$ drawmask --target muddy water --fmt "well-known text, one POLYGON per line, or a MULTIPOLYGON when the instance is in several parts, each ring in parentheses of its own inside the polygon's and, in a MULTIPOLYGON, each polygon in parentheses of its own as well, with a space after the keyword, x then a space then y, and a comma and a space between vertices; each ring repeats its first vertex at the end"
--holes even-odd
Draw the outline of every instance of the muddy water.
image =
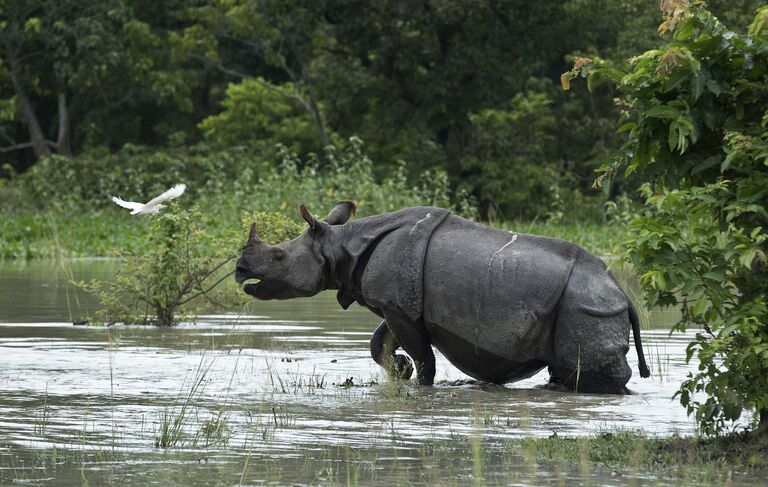
MULTIPOLYGON (((640 379, 637 372, 628 385, 637 394, 622 396, 566 394, 536 388, 546 382, 545 373, 505 387, 473 383, 438 354, 436 387, 426 389, 409 383, 391 384, 369 357, 368 340, 379 320, 363 308, 342 311, 331 293, 304 300, 258 303, 232 314, 202 316, 172 329, 125 326, 73 326, 71 322, 96 304, 66 284, 68 280, 110 276, 115 262, 75 262, 61 268, 50 262, 0 263, 0 483, 23 482, 35 485, 108 484, 129 485, 166 484, 200 485, 273 484, 444 484, 529 485, 562 484, 621 485, 631 481, 637 484, 674 485, 680 481, 659 479, 643 472, 536 462, 535 455, 508 451, 509 439, 528 436, 581 435, 596 431, 629 428, 660 435, 693 433, 694 425, 671 395, 690 369, 683 364, 685 337, 669 338, 664 314, 655 315, 643 336, 653 379, 640 379)), ((759 485, 736 474, 730 484, 759 485)), ((630 364, 636 372, 636 354, 630 351, 630 364)))

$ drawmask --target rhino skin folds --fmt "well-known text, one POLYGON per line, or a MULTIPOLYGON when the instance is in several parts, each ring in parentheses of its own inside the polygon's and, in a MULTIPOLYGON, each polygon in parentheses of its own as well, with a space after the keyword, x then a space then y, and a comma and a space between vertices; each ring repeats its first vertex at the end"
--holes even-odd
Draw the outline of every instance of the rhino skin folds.
POLYGON ((355 205, 348 201, 338 203, 324 220, 318 220, 302 206, 302 215, 310 227, 298 238, 272 246, 265 244, 252 234, 236 267, 238 283, 253 277, 262 280, 258 285, 248 284, 244 290, 260 299, 283 299, 312 295, 324 289, 336 289, 339 302, 345 309, 355 301, 384 318, 371 339, 371 356, 393 376, 410 378, 412 368, 408 358, 394 353, 399 346, 414 359, 419 383, 432 385, 435 371, 433 345, 456 367, 475 379, 497 383, 514 382, 531 376, 548 366, 551 386, 571 391, 624 394, 631 372, 626 360, 632 328, 642 378, 649 376, 641 345, 637 315, 632 303, 601 260, 574 244, 561 240, 500 230, 455 216, 445 209, 433 207, 413 207, 350 221, 355 205))

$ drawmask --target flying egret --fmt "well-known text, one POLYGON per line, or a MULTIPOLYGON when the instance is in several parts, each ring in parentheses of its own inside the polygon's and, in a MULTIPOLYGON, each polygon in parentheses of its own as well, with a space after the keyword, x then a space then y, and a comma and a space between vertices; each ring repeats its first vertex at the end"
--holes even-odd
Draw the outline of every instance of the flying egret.
POLYGON ((126 201, 114 196, 111 198, 113 202, 122 207, 132 210, 130 215, 151 214, 156 213, 166 206, 160 203, 182 196, 186 188, 186 184, 177 184, 160 195, 152 199, 148 203, 132 202, 126 201))

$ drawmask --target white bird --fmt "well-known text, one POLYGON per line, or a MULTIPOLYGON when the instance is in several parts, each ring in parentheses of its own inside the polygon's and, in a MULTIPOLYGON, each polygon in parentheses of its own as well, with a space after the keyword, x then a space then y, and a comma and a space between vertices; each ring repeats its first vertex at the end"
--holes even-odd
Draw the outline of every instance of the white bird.
POLYGON ((112 201, 124 208, 132 210, 130 215, 149 214, 157 213, 166 206, 160 203, 182 196, 186 188, 186 184, 178 184, 146 203, 134 202, 125 201, 118 197, 112 196, 112 201))

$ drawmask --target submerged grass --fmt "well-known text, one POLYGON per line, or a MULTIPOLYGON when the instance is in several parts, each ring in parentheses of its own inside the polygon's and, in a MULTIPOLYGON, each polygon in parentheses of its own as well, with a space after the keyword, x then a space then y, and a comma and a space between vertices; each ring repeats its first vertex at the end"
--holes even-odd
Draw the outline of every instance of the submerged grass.
POLYGON ((165 450, 161 456, 127 450, 94 450, 84 444, 79 448, 57 448, 27 451, 23 457, 4 454, 0 444, 0 483, 52 479, 64 480, 79 472, 82 484, 121 485, 131 464, 142 464, 141 481, 147 483, 172 479, 177 483, 214 483, 225 476, 233 483, 246 484, 257 483, 359 485, 371 483, 405 485, 570 485, 577 477, 583 485, 609 478, 649 485, 687 484, 692 485, 729 485, 738 477, 737 485, 760 485, 768 467, 768 439, 745 434, 710 439, 697 437, 652 437, 639 430, 612 429, 581 437, 552 436, 503 439, 489 435, 489 429, 504 424, 484 407, 477 405, 471 430, 460 433, 452 432, 448 438, 431 437, 416 441, 399 438, 395 420, 385 426, 387 443, 373 442, 363 445, 339 444, 296 444, 289 451, 276 442, 273 432, 293 427, 297 418, 287 412, 287 404, 259 402, 260 411, 253 414, 254 422, 245 427, 254 434, 231 450, 203 451, 199 449, 226 445, 233 429, 227 422, 229 412, 213 412, 209 420, 203 421, 196 438, 192 442, 188 425, 193 422, 194 408, 191 404, 205 367, 201 366, 189 391, 180 395, 175 415, 169 415, 166 444, 175 448, 165 450), (213 474, 206 464, 210 460, 217 466, 213 474), (182 427, 173 430, 177 418, 182 427), (174 443, 173 431, 179 432, 174 443), (265 436, 259 429, 272 433, 265 436))
MULTIPOLYGON (((160 425, 155 440, 155 448, 169 448, 184 445, 189 434, 188 428, 194 423, 194 417, 196 410, 196 404, 203 390, 205 381, 213 362, 204 365, 205 354, 203 355, 187 392, 183 383, 175 404, 170 408, 165 408, 160 418, 160 425)), ((220 414, 204 423, 201 430, 193 442, 194 444, 201 435, 209 443, 214 442, 218 439, 228 438, 227 434, 226 417, 220 414)))
POLYGON ((695 478, 710 481, 722 478, 737 469, 748 471, 768 468, 768 438, 761 438, 745 433, 712 438, 672 436, 666 437, 650 436, 641 431, 625 430, 611 430, 584 437, 561 437, 556 434, 546 438, 522 438, 508 441, 505 446, 508 453, 534 452, 537 463, 564 462, 626 468, 690 479, 695 478))

